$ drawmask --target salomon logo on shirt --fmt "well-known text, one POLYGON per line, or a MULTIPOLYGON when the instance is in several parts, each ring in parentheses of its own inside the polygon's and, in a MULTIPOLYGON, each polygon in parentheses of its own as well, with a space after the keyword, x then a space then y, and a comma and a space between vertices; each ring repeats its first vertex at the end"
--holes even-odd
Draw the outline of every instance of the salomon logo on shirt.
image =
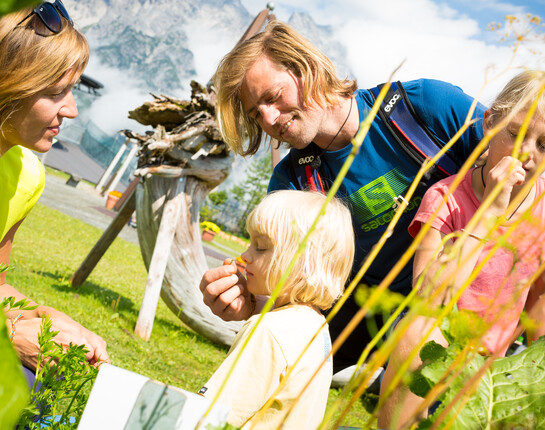
POLYGON ((362 224, 392 209, 395 196, 403 195, 413 180, 401 170, 401 169, 395 168, 390 171, 382 175, 350 195, 349 199, 351 206, 354 219, 358 224, 362 224))

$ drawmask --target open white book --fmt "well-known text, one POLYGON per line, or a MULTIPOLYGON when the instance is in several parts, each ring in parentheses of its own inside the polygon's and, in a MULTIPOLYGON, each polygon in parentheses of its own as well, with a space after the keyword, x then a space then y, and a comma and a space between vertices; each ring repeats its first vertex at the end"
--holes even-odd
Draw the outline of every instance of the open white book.
MULTIPOLYGON (((107 364, 102 364, 87 403, 77 430, 94 430, 98 429, 119 430, 157 430, 161 429, 184 430, 194 430, 203 415, 210 405, 210 401, 200 395, 158 382, 136 373, 107 364)), ((230 408, 216 403, 199 428, 205 430, 208 426, 221 428, 225 423, 230 408)))

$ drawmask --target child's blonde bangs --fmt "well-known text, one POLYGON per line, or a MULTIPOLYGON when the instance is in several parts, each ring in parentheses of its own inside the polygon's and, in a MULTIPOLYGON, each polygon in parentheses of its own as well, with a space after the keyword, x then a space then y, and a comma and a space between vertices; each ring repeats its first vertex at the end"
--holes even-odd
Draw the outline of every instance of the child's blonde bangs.
MULTIPOLYGON (((342 293, 346 281, 352 265, 354 252, 354 235, 349 211, 339 200, 335 199, 328 205, 325 213, 309 238, 305 249, 297 261, 291 273, 283 287, 281 295, 288 298, 290 303, 308 303, 323 309, 329 308, 342 293)), ((310 229, 325 201, 325 196, 319 193, 288 190, 273 193, 267 196, 250 215, 247 220, 247 230, 253 234, 268 236, 274 245, 271 262, 267 275, 268 283, 272 289, 277 285, 297 252, 301 242, 310 229)))

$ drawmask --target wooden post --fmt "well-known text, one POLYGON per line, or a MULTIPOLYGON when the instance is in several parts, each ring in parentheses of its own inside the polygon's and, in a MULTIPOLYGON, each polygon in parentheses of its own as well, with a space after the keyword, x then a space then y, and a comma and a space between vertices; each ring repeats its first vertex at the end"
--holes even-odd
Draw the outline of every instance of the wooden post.
POLYGON ((114 158, 110 163, 106 170, 101 177, 94 188, 100 192, 106 181, 111 174, 113 169, 117 164, 123 154, 126 150, 130 141, 130 138, 127 138, 123 145, 120 148, 114 158))
POLYGON ((135 210, 136 204, 136 187, 134 187, 123 206, 99 239, 85 259, 70 279, 71 284, 76 287, 80 286, 85 281, 119 233, 126 224, 135 210))
POLYGON ((167 263, 170 255, 178 218, 180 213, 181 201, 184 197, 184 192, 178 192, 181 183, 185 182, 185 178, 182 178, 174 183, 165 197, 165 201, 160 224, 156 239, 155 245, 149 267, 147 284, 135 329, 135 334, 147 341, 150 338, 167 263))
POLYGON ((114 206, 113 210, 117 212, 119 211, 125 202, 132 194, 137 185, 140 183, 140 177, 135 177, 129 184, 127 188, 120 198, 116 203, 114 206))
POLYGON ((133 144, 133 146, 130 150, 129 153, 124 160, 121 166, 117 171, 113 179, 107 188, 106 195, 116 187, 122 176, 125 172, 129 165, 139 148, 137 144, 133 144))
POLYGON ((249 39, 259 32, 262 28, 266 20, 270 21, 276 19, 272 12, 274 8, 274 3, 268 3, 265 9, 260 12, 254 19, 243 35, 239 40, 235 46, 237 46, 243 42, 249 39))
POLYGON ((253 21, 239 40, 236 45, 238 45, 244 41, 250 38, 254 35, 260 31, 268 16, 270 11, 269 9, 264 9, 255 17, 253 21))

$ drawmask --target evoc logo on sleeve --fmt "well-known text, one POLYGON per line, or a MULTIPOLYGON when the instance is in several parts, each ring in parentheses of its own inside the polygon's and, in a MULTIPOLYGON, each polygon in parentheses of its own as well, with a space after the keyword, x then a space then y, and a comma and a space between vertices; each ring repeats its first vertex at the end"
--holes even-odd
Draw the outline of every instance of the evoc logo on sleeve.
POLYGON ((384 110, 386 113, 390 113, 391 111, 395 106, 398 101, 401 97, 397 92, 390 98, 390 99, 384 108, 384 110))

